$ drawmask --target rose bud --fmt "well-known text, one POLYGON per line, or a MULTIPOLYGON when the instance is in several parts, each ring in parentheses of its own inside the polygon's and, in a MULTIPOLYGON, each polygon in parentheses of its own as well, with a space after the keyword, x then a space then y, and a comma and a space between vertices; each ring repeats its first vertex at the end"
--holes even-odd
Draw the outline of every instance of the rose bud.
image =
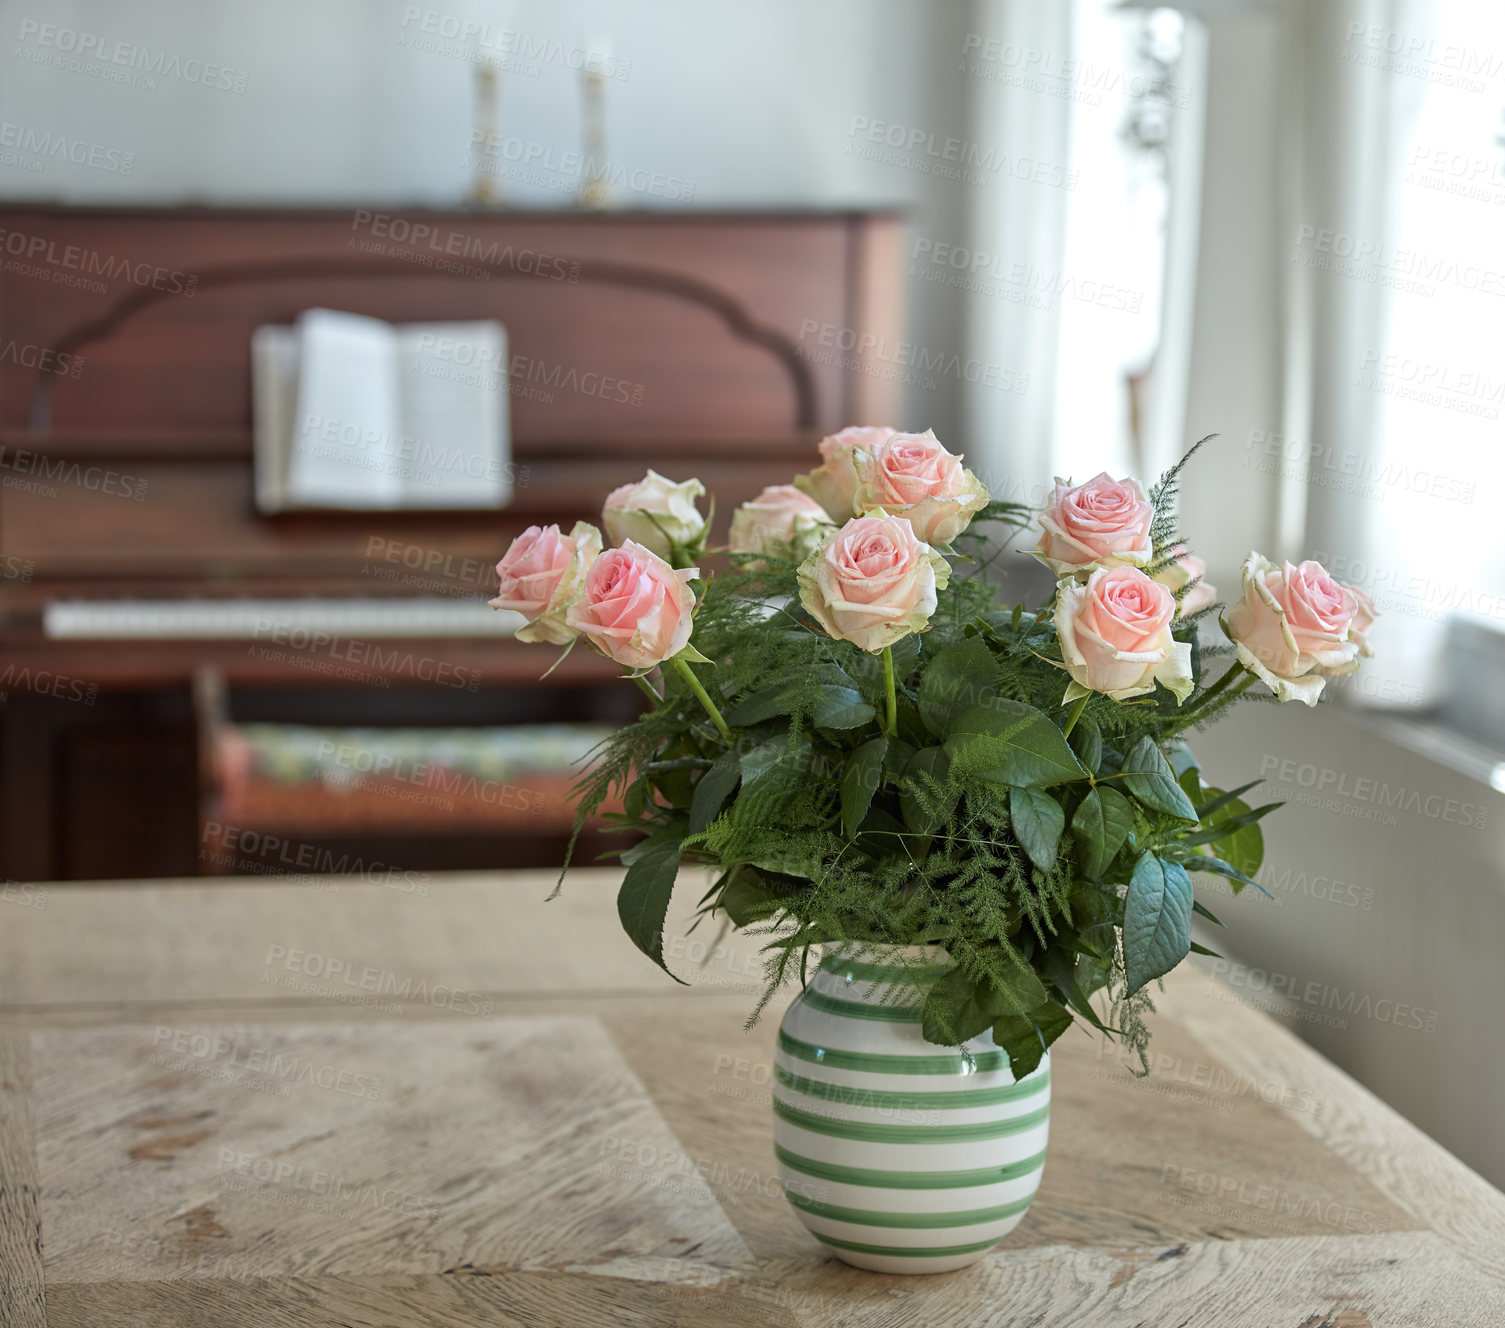
MULTIPOLYGON (((728 548, 733 553, 765 555, 787 561, 803 561, 832 529, 824 508, 815 500, 791 485, 766 487, 757 498, 740 506, 732 517, 728 548)), ((761 562, 750 562, 748 566, 757 568, 761 562)))
POLYGON ((630 670, 646 670, 679 653, 689 642, 695 598, 687 582, 699 577, 698 569, 676 570, 651 550, 629 539, 619 548, 608 549, 595 560, 585 578, 582 595, 567 609, 566 620, 570 628, 586 636, 602 653, 630 670))
POLYGON ((801 603, 831 637, 852 642, 864 651, 876 654, 906 636, 924 630, 937 606, 937 591, 948 584, 951 569, 943 557, 917 538, 909 521, 882 513, 853 519, 831 535, 798 569, 801 603))
POLYGON ((1206 565, 1203 559, 1187 551, 1185 545, 1179 543, 1167 554, 1175 560, 1154 573, 1153 579, 1169 588, 1174 596, 1185 587, 1190 587, 1178 602, 1177 617, 1185 617, 1194 614, 1216 602, 1216 588, 1202 580, 1206 574, 1206 565))
POLYGON ((818 501, 833 523, 841 524, 855 514, 854 500, 859 482, 853 461, 856 456, 870 451, 897 432, 889 426, 850 426, 822 439, 819 445, 823 466, 794 479, 794 486, 818 501))
POLYGON ((1174 641, 1170 630, 1176 607, 1171 591, 1136 568, 1095 569, 1084 585, 1068 578, 1059 582, 1055 624, 1066 668, 1072 680, 1065 699, 1070 700, 1086 691, 1099 692, 1120 701, 1152 692, 1158 681, 1183 702, 1193 689, 1190 643, 1174 641))
POLYGON ((1155 513, 1136 480, 1113 480, 1104 472, 1083 484, 1072 488, 1059 480, 1039 520, 1043 531, 1034 553, 1060 576, 1084 573, 1095 567, 1144 566, 1154 557, 1150 531, 1155 513))
POLYGON ((697 479, 675 484, 650 469, 643 480, 617 488, 608 495, 603 508, 603 523, 612 542, 619 545, 634 541, 663 558, 674 561, 676 552, 697 557, 706 535, 706 521, 695 505, 695 499, 705 494, 704 485, 697 479))
POLYGON ((962 458, 947 451, 929 430, 922 434, 895 434, 868 451, 855 453, 852 460, 860 483, 853 501, 856 510, 864 512, 880 509, 909 520, 920 540, 932 545, 949 545, 988 502, 989 493, 973 473, 961 466, 962 458))
POLYGON ((557 524, 544 527, 532 526, 515 539, 495 568, 500 580, 499 594, 488 602, 492 608, 514 611, 528 620, 517 632, 517 638, 526 642, 545 642, 562 645, 574 640, 576 633, 565 621, 566 609, 580 597, 587 571, 602 550, 602 534, 591 524, 577 521, 569 536, 562 535, 557 524))
POLYGON ((1355 671, 1366 632, 1373 620, 1372 607, 1362 604, 1353 590, 1338 583, 1314 559, 1278 567, 1258 553, 1249 554, 1242 571, 1243 595, 1227 614, 1225 629, 1237 647, 1238 661, 1268 685, 1281 701, 1299 700, 1310 706, 1317 703, 1326 677, 1355 671))

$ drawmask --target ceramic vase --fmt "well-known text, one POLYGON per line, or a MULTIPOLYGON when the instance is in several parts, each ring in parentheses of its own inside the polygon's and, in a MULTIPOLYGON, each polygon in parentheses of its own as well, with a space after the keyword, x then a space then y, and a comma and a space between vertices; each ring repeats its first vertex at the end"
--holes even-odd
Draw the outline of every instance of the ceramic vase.
POLYGON ((806 1227, 839 1258, 858 1267, 888 1273, 929 1273, 957 1269, 978 1260, 1021 1221, 1039 1185, 1045 1161, 1050 1093, 1049 1057, 1018 1081, 987 1031, 958 1050, 929 1043, 922 1037, 920 1006, 925 988, 949 968, 944 955, 920 945, 851 955, 829 952, 809 986, 791 1003, 778 1033, 773 1090, 775 1151, 787 1198, 806 1227))

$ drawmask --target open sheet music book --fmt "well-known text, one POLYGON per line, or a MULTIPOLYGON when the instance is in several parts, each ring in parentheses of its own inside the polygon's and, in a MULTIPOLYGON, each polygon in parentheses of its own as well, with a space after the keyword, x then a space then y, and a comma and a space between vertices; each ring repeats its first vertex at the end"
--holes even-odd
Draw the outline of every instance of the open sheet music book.
POLYGON ((301 508, 399 509, 503 507, 510 499, 513 468, 510 461, 506 333, 500 322, 488 321, 394 325, 372 318, 314 308, 301 315, 295 327, 263 326, 252 337, 256 503, 262 513, 301 508))

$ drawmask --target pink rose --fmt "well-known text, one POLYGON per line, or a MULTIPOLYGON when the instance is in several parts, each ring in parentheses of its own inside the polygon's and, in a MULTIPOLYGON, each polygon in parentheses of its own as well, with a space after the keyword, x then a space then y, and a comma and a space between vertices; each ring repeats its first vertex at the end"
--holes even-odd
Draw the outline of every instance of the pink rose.
POLYGON ((586 573, 602 549, 602 534, 591 524, 577 521, 569 536, 562 535, 557 524, 544 527, 532 526, 515 539, 495 568, 500 580, 499 594, 488 602, 492 608, 514 611, 528 620, 515 634, 520 641, 568 644, 577 634, 565 621, 566 610, 582 593, 586 573))
POLYGON ((924 630, 937 606, 937 591, 947 585, 951 569, 942 557, 918 539, 910 522, 890 515, 854 518, 829 537, 798 569, 801 603, 831 637, 852 642, 865 651, 876 654, 903 637, 924 630))
POLYGON ((859 481, 854 466, 854 456, 870 451, 895 433, 893 428, 886 426, 850 426, 821 440, 819 448, 823 463, 819 468, 795 478, 795 486, 816 500, 834 523, 842 523, 854 514, 854 499, 859 481))
POLYGON ((1334 580, 1319 563, 1310 559, 1295 566, 1286 561, 1280 568, 1257 553, 1249 554, 1242 571, 1243 595, 1228 613, 1225 626, 1230 639, 1236 644, 1238 660, 1272 688, 1281 701, 1296 699, 1315 706, 1326 677, 1356 670, 1365 630, 1372 621, 1372 611, 1366 607, 1357 638, 1353 630, 1362 605, 1353 591, 1334 580))
POLYGON ((818 445, 818 450, 824 462, 832 461, 846 449, 854 448, 865 452, 871 450, 897 432, 892 426, 847 426, 835 434, 824 437, 818 445))
POLYGON ((582 597, 567 610, 567 623, 611 659, 631 670, 646 670, 683 651, 691 636, 694 595, 687 582, 700 576, 698 569, 676 570, 650 550, 630 540, 620 547, 607 550, 597 558, 586 575, 582 597))
POLYGON ((1350 639, 1357 644, 1360 657, 1369 658, 1373 656, 1374 650, 1367 638, 1377 617, 1379 616, 1369 595, 1355 586, 1347 583, 1339 583, 1354 597, 1356 604, 1355 614, 1350 629, 1350 639))
MULTIPOLYGON (((762 554, 790 561, 802 561, 830 530, 831 525, 825 511, 817 501, 791 485, 766 487, 755 500, 741 505, 733 515, 729 538, 729 550, 733 553, 762 554)), ((747 565, 755 567, 762 564, 755 562, 747 565)))
POLYGON ((1065 697, 1068 702, 1087 692, 1099 692, 1120 701, 1152 692, 1158 681, 1183 702, 1193 689, 1190 643, 1174 641, 1170 630, 1176 607, 1171 591, 1136 568, 1095 569, 1084 584, 1068 578, 1059 582, 1055 624, 1066 668, 1072 680, 1065 697))
POLYGON ((1033 552, 1059 575, 1073 575, 1098 566, 1147 565, 1154 555, 1150 532, 1154 511, 1137 482, 1131 479, 1115 481, 1104 472, 1085 483, 1071 488, 1059 480, 1040 519, 1043 534, 1033 552))
POLYGON ((607 497, 603 506, 603 523, 612 542, 620 545, 631 539, 664 558, 676 562, 691 562, 702 552, 708 524, 696 506, 696 499, 704 495, 704 486, 697 478, 676 484, 650 469, 643 480, 615 488, 607 497))
POLYGON ((1186 550, 1185 544, 1179 544, 1167 552, 1174 561, 1154 573, 1154 579, 1169 588, 1175 594, 1190 586, 1179 599, 1177 617, 1185 617, 1194 614, 1216 602, 1216 588, 1203 580, 1207 570, 1204 560, 1186 550))
POLYGON ((975 513, 985 506, 989 497, 986 488, 961 464, 962 458, 947 451, 929 430, 922 434, 896 433, 866 452, 854 452, 853 463, 860 484, 852 502, 856 511, 869 512, 879 508, 892 515, 901 515, 911 523, 918 538, 931 545, 948 545, 966 528, 975 513))

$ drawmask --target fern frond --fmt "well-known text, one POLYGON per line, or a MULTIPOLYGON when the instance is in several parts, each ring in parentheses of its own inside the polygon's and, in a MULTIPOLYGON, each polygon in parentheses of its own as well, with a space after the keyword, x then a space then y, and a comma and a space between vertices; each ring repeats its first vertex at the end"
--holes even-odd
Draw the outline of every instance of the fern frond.
POLYGON ((1155 513, 1151 528, 1157 570, 1170 562, 1165 552, 1177 545, 1177 506, 1179 495, 1179 483, 1182 470, 1203 446, 1219 435, 1210 434, 1197 441, 1165 472, 1151 489, 1148 496, 1155 513))

